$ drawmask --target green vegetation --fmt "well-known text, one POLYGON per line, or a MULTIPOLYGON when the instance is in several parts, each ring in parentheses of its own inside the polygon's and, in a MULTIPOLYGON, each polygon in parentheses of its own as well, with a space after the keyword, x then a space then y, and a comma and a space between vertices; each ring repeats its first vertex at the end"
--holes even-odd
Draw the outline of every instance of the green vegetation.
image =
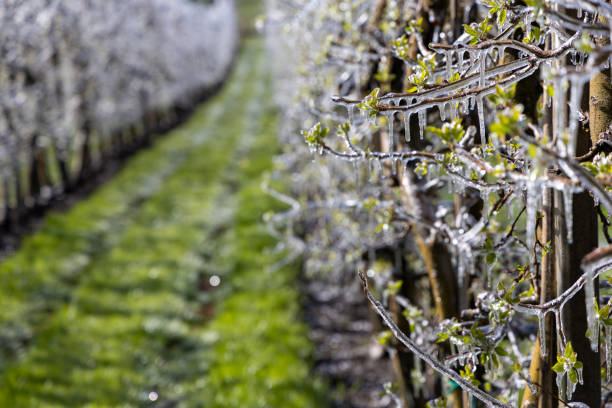
POLYGON ((56 407, 79 406, 97 407, 144 406, 165 402, 184 407, 303 407, 322 406, 322 386, 310 376, 308 356, 310 351, 305 326, 299 322, 299 297, 296 288, 296 264, 273 272, 269 267, 283 255, 270 252, 275 243, 260 224, 261 214, 277 205, 260 188, 262 172, 270 168, 276 149, 276 124, 260 42, 248 39, 235 72, 223 92, 195 112, 189 122, 157 142, 153 148, 134 157, 115 179, 66 214, 53 214, 39 232, 24 241, 20 250, 0 265, 0 327, 2 350, 0 373, 0 407, 56 407), (220 278, 220 286, 210 285, 212 275, 220 278))
POLYGON ((262 2, 258 0, 237 0, 236 2, 238 7, 237 8, 238 13, 239 23, 240 30, 243 35, 245 34, 252 33, 254 29, 254 22, 257 17, 263 12, 262 2))

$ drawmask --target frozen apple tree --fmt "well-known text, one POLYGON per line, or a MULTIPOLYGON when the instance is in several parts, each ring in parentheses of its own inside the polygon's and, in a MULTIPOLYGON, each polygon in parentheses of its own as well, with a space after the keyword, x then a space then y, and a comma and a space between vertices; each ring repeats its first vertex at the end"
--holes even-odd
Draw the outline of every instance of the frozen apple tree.
POLYGON ((42 206, 98 171, 110 158, 122 155, 148 142, 151 133, 175 121, 175 117, 219 83, 231 64, 237 40, 237 25, 233 1, 196 2, 185 0, 112 0, 98 1, 76 0, 9 0, 0 2, 0 180, 0 222, 16 224, 33 207, 42 206))
POLYGON ((291 197, 275 194, 292 206, 288 212, 270 217, 275 233, 293 237, 283 242, 304 253, 309 273, 337 273, 358 270, 367 298, 388 330, 380 334, 394 363, 396 385, 387 389, 399 406, 471 406, 474 401, 489 407, 599 406, 609 400, 612 365, 612 325, 609 272, 612 262, 609 212, 612 208, 612 94, 610 73, 612 21, 612 4, 602 0, 419 0, 269 0, 265 28, 275 63, 285 148, 278 166, 291 178, 291 197), (304 139, 311 153, 303 151, 304 139))

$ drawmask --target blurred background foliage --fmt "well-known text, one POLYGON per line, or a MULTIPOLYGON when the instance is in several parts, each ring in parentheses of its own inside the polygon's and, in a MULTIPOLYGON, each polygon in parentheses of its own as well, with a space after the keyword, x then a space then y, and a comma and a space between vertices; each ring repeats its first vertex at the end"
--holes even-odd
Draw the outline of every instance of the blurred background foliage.
POLYGON ((270 267, 284 256, 271 250, 276 243, 261 223, 262 213, 282 208, 261 190, 262 174, 272 168, 272 157, 278 152, 276 113, 271 101, 271 86, 260 40, 252 37, 253 18, 262 8, 258 1, 239 1, 238 6, 242 39, 241 52, 222 91, 198 108, 187 122, 157 139, 151 148, 134 155, 114 178, 66 212, 51 212, 37 232, 23 239, 18 250, 2 259, 0 272, 0 407, 131 407, 144 406, 177 407, 324 407, 326 386, 311 374, 311 349, 306 326, 301 323, 298 287, 299 261, 275 271, 270 267))

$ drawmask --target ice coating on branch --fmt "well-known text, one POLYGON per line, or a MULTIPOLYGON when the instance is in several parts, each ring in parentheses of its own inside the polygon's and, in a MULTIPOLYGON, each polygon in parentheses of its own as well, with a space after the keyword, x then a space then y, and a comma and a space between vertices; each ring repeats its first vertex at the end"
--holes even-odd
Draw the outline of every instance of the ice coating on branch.
MULTIPOLYGON (((456 115, 457 105, 461 108, 471 104, 472 108, 477 111, 479 123, 476 127, 480 132, 480 140, 485 143, 486 124, 494 121, 484 115, 487 109, 482 99, 486 94, 487 90, 479 91, 483 85, 493 87, 495 82, 503 82, 506 77, 516 77, 518 81, 534 72, 538 67, 533 68, 530 64, 541 65, 543 57, 531 55, 529 51, 522 52, 524 58, 512 61, 504 61, 506 65, 497 67, 504 53, 503 46, 493 46, 486 44, 481 47, 489 47, 489 51, 484 52, 480 49, 481 45, 472 46, 459 42, 452 43, 452 37, 447 43, 443 37, 443 42, 454 45, 443 45, 440 49, 440 54, 445 54, 445 60, 442 61, 441 55, 437 55, 439 66, 430 75, 427 85, 420 87, 416 94, 407 95, 389 94, 381 97, 379 106, 384 107, 386 103, 389 107, 379 110, 377 114, 389 117, 384 110, 389 109, 401 112, 404 123, 404 133, 406 140, 410 141, 410 115, 416 113, 418 117, 414 124, 419 126, 419 132, 422 138, 429 119, 431 126, 439 126, 437 114, 427 117, 426 109, 437 108, 440 116, 440 120, 444 121, 456 115), (462 75, 459 79, 454 78, 452 83, 446 83, 440 80, 444 77, 448 78, 459 71, 462 75), (466 51, 473 62, 469 65, 464 63, 464 57, 467 61, 466 51), (490 65, 487 73, 485 65, 490 65), (406 99, 407 103, 403 104, 402 98, 406 99), (451 52, 450 47, 456 47, 451 52)), ((432 235, 439 232, 443 237, 444 245, 448 244, 446 237, 447 229, 452 230, 449 234, 452 247, 449 252, 455 256, 456 268, 460 270, 461 290, 471 297, 471 290, 483 290, 483 282, 476 279, 470 282, 467 275, 474 276, 481 271, 488 275, 483 279, 489 287, 491 281, 495 281, 504 267, 510 265, 500 265, 512 263, 526 263, 523 242, 523 238, 526 234, 532 251, 537 246, 536 255, 543 249, 535 244, 535 233, 534 229, 537 222, 537 209, 540 204, 538 195, 544 186, 549 186, 550 178, 540 184, 533 181, 534 185, 530 186, 530 193, 527 199, 529 210, 527 228, 527 232, 523 233, 525 215, 519 221, 516 228, 509 231, 508 241, 504 242, 497 239, 493 242, 496 252, 503 256, 499 257, 499 271, 496 270, 492 280, 489 275, 491 271, 486 265, 477 265, 478 271, 469 262, 479 262, 483 256, 482 247, 474 242, 467 243, 467 248, 458 250, 457 242, 461 242, 463 234, 459 232, 475 221, 474 215, 470 214, 466 217, 456 216, 458 220, 452 226, 444 216, 438 217, 438 210, 433 220, 425 220, 421 218, 413 222, 420 223, 427 227, 429 223, 436 223, 429 226, 432 231, 432 235)), ((510 194, 516 200, 522 192, 522 185, 526 185, 525 180, 526 174, 533 165, 528 157, 524 160, 524 152, 520 147, 508 149, 518 167, 508 170, 507 164, 501 164, 496 168, 503 172, 495 183, 500 183, 500 188, 488 188, 486 183, 490 183, 493 177, 487 177, 484 181, 481 173, 479 178, 464 181, 463 178, 474 176, 469 164, 463 163, 455 164, 436 159, 437 165, 431 163, 430 158, 426 158, 425 170, 419 180, 419 185, 423 190, 413 191, 414 196, 422 191, 431 192, 431 196, 424 199, 425 205, 431 205, 435 208, 440 207, 440 201, 444 201, 449 214, 452 210, 453 202, 446 197, 445 190, 438 194, 439 188, 443 188, 439 180, 446 181, 449 189, 460 191, 464 189, 466 185, 479 191, 484 201, 482 220, 486 219, 487 213, 487 205, 493 205, 487 198, 490 192, 495 191, 499 193, 500 208, 504 207, 503 200, 505 195, 510 194), (445 165, 455 174, 448 174, 443 171, 445 165)), ((468 136, 462 139, 462 143, 455 144, 455 148, 460 144, 466 151, 475 156, 478 160, 487 161, 491 152, 507 154, 501 151, 501 146, 493 146, 499 148, 497 152, 488 148, 484 149, 477 147, 473 149, 474 134, 474 127, 471 127, 468 136)), ((369 160, 370 166, 379 166, 382 161, 385 166, 385 172, 389 173, 388 164, 397 162, 399 156, 390 156, 382 153, 386 152, 370 152, 363 156, 365 160, 369 160)), ((383 125, 383 129, 377 133, 373 131, 368 132, 363 126, 364 145, 368 147, 379 146, 379 141, 374 139, 382 134, 383 144, 386 140, 384 134, 387 127, 383 125)), ((544 157, 543 148, 537 151, 543 156, 538 158, 539 170, 545 170, 557 160, 551 155, 544 157)), ((439 152, 443 148, 440 143, 443 139, 433 138, 429 142, 424 152, 428 153, 439 152)), ((522 202, 513 212, 507 211, 509 218, 508 222, 502 221, 504 226, 509 226, 522 208, 524 203, 522 202)), ((532 49, 536 46, 543 48, 540 44, 532 42, 524 46, 516 47, 509 45, 509 55, 517 56, 517 48, 527 47, 532 49)), ((499 38, 518 38, 512 35, 513 30, 508 30, 506 34, 495 37, 497 31, 495 27, 490 37, 492 43, 499 38)), ((527 136, 535 135, 535 142, 540 143, 543 139, 538 137, 539 123, 534 122, 529 124, 534 126, 533 133, 527 130, 527 136)), ((546 313, 553 312, 556 316, 561 307, 558 303, 547 308, 547 312, 541 311, 542 324, 546 313)), ((470 358, 477 358, 477 353, 471 353, 469 349, 462 347, 461 352, 466 354, 461 357, 469 362, 470 358)), ((564 174, 557 174, 553 177, 541 173, 537 174, 537 179, 552 177, 562 180, 568 185, 564 174)), ((550 30, 556 29, 543 26, 539 18, 537 24, 533 26, 542 28, 545 37, 550 35, 550 30)), ((572 192, 569 187, 567 192, 561 184, 554 187, 566 196, 572 192)), ((494 218, 488 225, 490 230, 494 230, 500 219, 494 218)), ((510 12, 510 18, 507 25, 516 24, 517 16, 510 12)), ((535 254, 529 254, 532 269, 536 269, 535 254)), ((405 210, 406 202, 400 201, 395 208, 405 210)), ((494 232, 482 230, 480 235, 496 234, 495 238, 501 238, 494 232)), ((554 146, 557 153, 562 154, 565 147, 554 146)), ((552 354, 550 349, 546 350, 546 339, 543 339, 544 353, 552 354)), ((536 308, 529 308, 530 304, 515 308, 526 307, 531 315, 536 308)), ((472 204, 474 201, 474 193, 470 190, 469 199, 472 204)), ((560 129, 569 129, 568 122, 561 124, 560 129)), ((566 144, 567 138, 552 138, 566 144)), ((364 236, 360 237, 370 245, 373 242, 364 236)), ((545 333, 542 328, 542 336, 551 337, 552 333, 545 333)), ((397 140, 390 140, 389 145, 395 144, 399 148, 397 140)), ((455 208, 457 215, 461 211, 466 212, 464 208, 455 208)), ((342 73, 348 68, 341 66, 338 71, 342 73)), ((347 41, 344 46, 348 48, 353 44, 347 41)), ((394 228, 399 228, 402 221, 398 221, 394 228)), ((505 89, 509 82, 499 84, 505 89)), ((368 72, 367 65, 363 64, 364 72, 368 72)), ((384 41, 381 41, 380 50, 384 48, 384 41)), ((565 204, 571 208, 570 199, 565 204)), ((531 270, 532 274, 537 275, 537 270, 531 270)), ((351 152, 344 151, 343 154, 352 155, 351 152)), ((409 337, 414 340, 413 333, 409 333, 409 337)), ((508 394, 502 394, 501 398, 505 399, 508 394)), ((413 128, 411 132, 416 134, 417 129, 413 128)), ((572 220, 568 220, 570 231, 572 220)), ((498 379, 501 385, 502 381, 501 375, 498 379)), ((563 100, 564 105, 567 106, 567 100, 563 100)), ((402 132, 396 128, 394 132, 402 132)), ((384 277, 380 279, 384 285, 384 277)), ((522 368, 526 368, 526 364, 522 364, 522 368)), ((512 44, 510 40, 505 44, 512 44)), ((389 136, 393 133, 390 129, 389 136)), ((478 173, 478 168, 473 169, 478 173)), ((526 29, 522 25, 520 29, 526 29)), ((348 93, 340 93, 346 96, 348 93)), ((560 56, 559 61, 564 57, 560 56)), ((405 151, 401 153, 411 153, 405 151)), ((419 167, 419 177, 421 168, 419 167)))

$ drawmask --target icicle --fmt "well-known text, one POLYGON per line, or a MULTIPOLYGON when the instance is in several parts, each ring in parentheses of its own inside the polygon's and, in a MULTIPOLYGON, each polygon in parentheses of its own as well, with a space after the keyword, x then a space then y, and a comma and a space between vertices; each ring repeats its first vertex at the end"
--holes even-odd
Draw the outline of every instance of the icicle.
POLYGON ((354 122, 354 106, 353 104, 349 104, 347 105, 348 119, 350 124, 352 125, 354 122))
POLYGON ((404 133, 405 139, 407 143, 411 141, 410 128, 410 114, 407 110, 403 112, 404 124, 404 133))
POLYGON ((466 69, 470 70, 468 68, 474 66, 476 61, 475 51, 470 50, 468 53, 469 57, 469 67, 466 69))
POLYGON ((440 116, 441 121, 444 122, 446 119, 446 103, 442 103, 437 105, 439 110, 440 116))
POLYGON ((572 396, 575 390, 578 383, 582 384, 583 382, 583 370, 581 367, 580 369, 576 369, 577 373, 578 381, 577 383, 572 382, 569 378, 566 380, 567 384, 566 396, 568 400, 571 399, 572 396))
POLYGON ((380 160, 375 160, 375 161, 377 168, 378 175, 379 180, 382 180, 386 178, 386 174, 384 170, 382 161, 380 160))
POLYGON ((457 55, 458 57, 458 62, 457 69, 460 74, 462 74, 463 62, 464 55, 464 51, 460 49, 457 55))
POLYGON ((598 350, 599 342, 599 321, 594 308, 594 304, 596 300, 595 296, 594 279, 594 268, 591 266, 587 266, 586 269, 584 289, 585 291, 585 298, 587 317, 587 326, 592 350, 596 352, 598 350))
POLYGON ((470 262, 474 260, 471 252, 471 248, 466 244, 464 243, 457 246, 457 259, 458 281, 458 303, 460 307, 464 307, 466 303, 465 297, 466 283, 467 281, 466 276, 468 276, 470 268, 470 262))
POLYGON ((486 84, 486 61, 487 53, 486 49, 481 51, 479 59, 480 67, 479 71, 480 85, 481 88, 485 86, 486 84))
POLYGON ((488 188, 485 188, 481 193, 481 197, 483 201, 482 217, 486 220, 487 220, 489 215, 490 197, 490 192, 488 188))
POLYGON ((457 252, 458 280, 458 291, 460 294, 463 290, 465 285, 464 286, 465 278, 465 264, 464 257, 465 255, 462 248, 460 247, 459 247, 457 252))
POLYGON ((564 376, 564 372, 557 372, 556 375, 556 384, 558 389, 561 393, 563 382, 564 376))
POLYGON ((533 16, 533 13, 527 13, 525 17, 524 18, 524 22, 526 29, 526 35, 525 33, 526 38, 529 38, 530 37, 531 29, 531 24, 533 16))
POLYGON ((564 185, 563 192, 564 207, 565 213, 565 217, 567 232, 567 238, 569 243, 572 243, 573 239, 573 220, 572 203, 572 199, 573 195, 570 187, 564 185))
POLYGON ((582 18, 582 10, 579 6, 579 8, 577 8, 576 15, 578 19, 582 18))
POLYGON ((388 134, 389 152, 393 152, 395 150, 394 143, 394 128, 393 130, 394 122, 394 115, 392 110, 390 114, 388 113, 385 115, 388 121, 388 134))
MULTIPOLYGON (((554 78, 553 82, 554 94, 553 119, 553 128, 555 132, 562 136, 565 132, 565 111, 566 113, 565 104, 565 90, 563 86, 562 79, 554 78)), ((571 146, 565 146, 565 151, 567 155, 572 155, 573 158, 573 152, 569 150, 571 146)), ((563 141, 563 136, 558 139, 563 141)))
POLYGON ((483 100, 481 96, 477 96, 477 106, 479 122, 480 141, 481 145, 486 143, 485 132, 485 124, 484 111, 483 100))
POLYGON ((458 194, 463 195, 465 191, 466 183, 462 180, 464 179, 459 178, 456 183, 457 184, 457 188, 456 190, 458 194))
POLYGON ((374 162, 378 160, 373 159, 369 159, 368 164, 368 170, 369 176, 368 178, 369 182, 374 182, 375 180, 375 167, 374 162))
POLYGON ((469 96, 468 98, 469 100, 469 104, 470 110, 473 110, 475 105, 476 100, 473 96, 469 96))
POLYGON ((469 112, 469 98, 470 97, 461 99, 461 105, 463 110, 463 114, 467 115, 469 112))
POLYGON ((540 348, 542 357, 546 357, 547 355, 547 349, 546 345, 547 345, 545 330, 545 321, 546 315, 545 311, 539 310, 538 309, 537 317, 538 319, 540 348))
POLYGON ((501 63, 504 58, 505 54, 505 46, 500 46, 498 49, 499 61, 497 62, 501 63))
POLYGON ((447 51, 446 52, 446 80, 449 81, 451 77, 451 73, 452 59, 453 51, 451 50, 447 51))
POLYGON ((527 201, 526 205, 527 209, 526 232, 526 242, 529 253, 530 269, 532 273, 535 273, 535 252, 534 248, 535 240, 535 232, 538 197, 538 187, 537 182, 533 180, 529 180, 527 183, 527 201))
POLYGON ((451 102, 450 105, 451 120, 453 120, 457 118, 457 109, 458 103, 456 102, 451 102))
POLYGON ((484 266, 486 271, 485 281, 485 285, 488 291, 493 287, 492 280, 492 273, 495 263, 493 263, 490 265, 485 262, 484 266))
POLYGON ((576 149, 576 142, 578 127, 578 117, 580 109, 580 101, 582 97, 583 84, 581 80, 573 79, 571 82, 570 109, 569 139, 568 152, 569 157, 574 157, 576 149))
POLYGON ((426 125, 426 112, 425 110, 422 110, 418 111, 418 117, 419 125, 420 137, 422 141, 424 138, 424 132, 426 125))

